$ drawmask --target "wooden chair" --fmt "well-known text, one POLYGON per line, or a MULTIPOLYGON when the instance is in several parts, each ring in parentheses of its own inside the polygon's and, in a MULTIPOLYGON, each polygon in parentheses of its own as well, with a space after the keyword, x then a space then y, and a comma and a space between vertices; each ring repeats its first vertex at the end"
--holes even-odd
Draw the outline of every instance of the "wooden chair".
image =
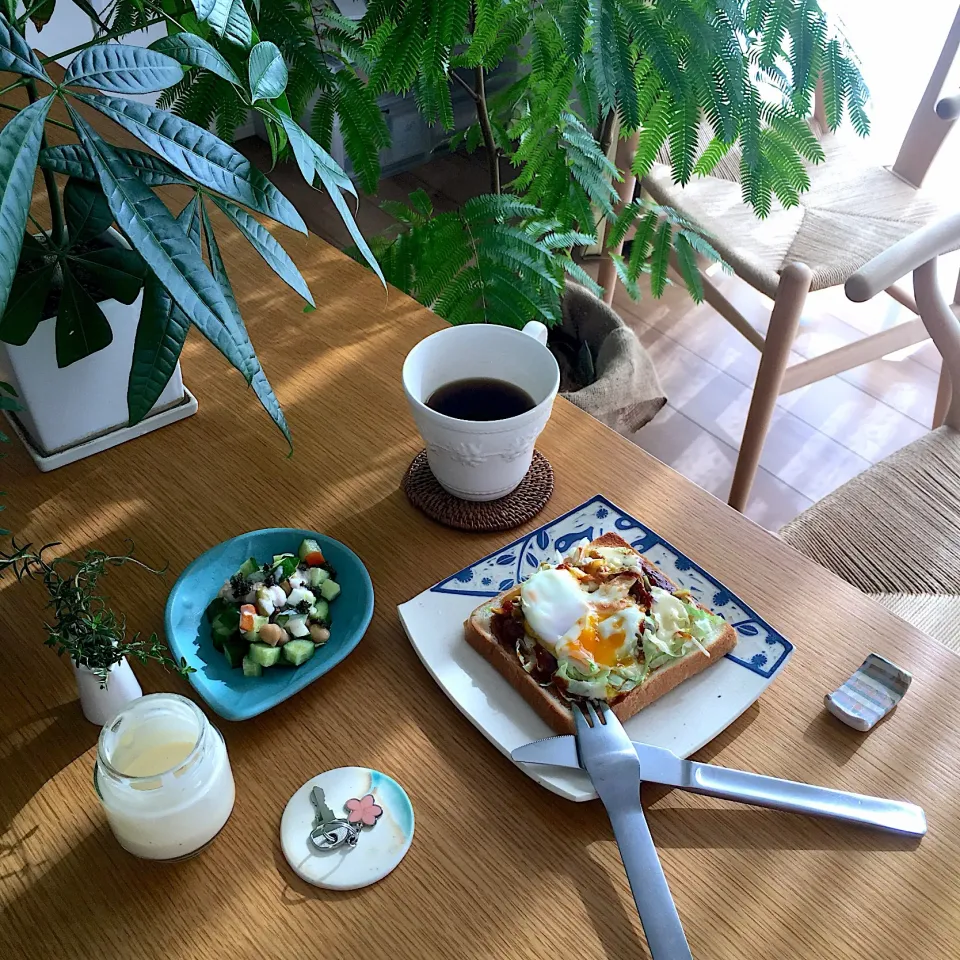
MULTIPOLYGON (((958 390, 946 406, 944 424, 833 491, 781 530, 781 536, 799 550, 878 600, 941 642, 960 653, 960 394, 958 390)), ((948 305, 937 282, 937 256, 960 246, 960 213, 909 236, 861 268, 846 282, 847 297, 857 302, 866 301, 912 270, 915 297, 923 324, 943 357, 943 364, 953 382, 960 383, 960 326, 954 306, 948 305)))
MULTIPOLYGON (((800 199, 800 206, 787 210, 778 205, 761 221, 741 198, 738 155, 733 150, 710 176, 697 178, 685 187, 674 184, 668 163, 657 163, 640 186, 658 203, 673 207, 701 226, 736 274, 775 302, 766 336, 755 328, 707 277, 703 277, 705 300, 762 353, 728 503, 742 511, 748 498, 778 396, 924 340, 928 336, 919 317, 808 360, 788 366, 789 354, 797 333, 807 293, 843 284, 858 268, 912 232, 944 214, 943 207, 919 189, 931 163, 960 112, 960 96, 938 99, 960 44, 960 13, 959 9, 893 167, 878 166, 865 157, 870 142, 850 142, 855 138, 826 133, 821 86, 818 90, 812 126, 826 153, 825 161, 809 168, 811 187, 800 199)), ((612 301, 616 277, 610 260, 601 262, 599 281, 612 301)), ((618 168, 629 170, 637 142, 635 138, 618 144, 618 168)), ((909 292, 891 284, 885 292, 916 314, 917 305, 909 292)), ((933 423, 935 427, 942 417, 949 383, 943 374, 933 423)), ((619 186, 621 202, 631 199, 636 186, 630 179, 619 186)))

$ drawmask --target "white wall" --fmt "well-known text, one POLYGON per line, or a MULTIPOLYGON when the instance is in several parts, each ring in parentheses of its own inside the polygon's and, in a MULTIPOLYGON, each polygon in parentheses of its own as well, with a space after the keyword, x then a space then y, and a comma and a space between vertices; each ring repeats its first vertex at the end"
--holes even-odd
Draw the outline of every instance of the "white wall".
MULTIPOLYGON (((37 31, 32 23, 28 23, 26 38, 31 45, 48 56, 70 48, 91 39, 95 33, 88 17, 69 0, 58 0, 54 15, 41 31, 37 31)), ((145 31, 129 35, 123 42, 133 45, 146 46, 154 40, 164 35, 166 31, 163 25, 157 25, 145 31)), ((102 0, 94 0, 94 4, 97 9, 107 6, 102 0)), ((60 62, 66 65, 72 57, 62 58, 60 62)))

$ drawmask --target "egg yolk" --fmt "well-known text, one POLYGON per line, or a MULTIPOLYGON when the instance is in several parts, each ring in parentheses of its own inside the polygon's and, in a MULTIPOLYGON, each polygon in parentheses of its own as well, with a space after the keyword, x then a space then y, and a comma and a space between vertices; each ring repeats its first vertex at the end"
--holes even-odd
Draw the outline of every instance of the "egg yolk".
POLYGON ((609 667, 617 666, 618 661, 618 652, 625 642, 626 637, 624 629, 598 631, 598 621, 591 616, 575 641, 576 646, 591 656, 594 662, 599 665, 609 667))

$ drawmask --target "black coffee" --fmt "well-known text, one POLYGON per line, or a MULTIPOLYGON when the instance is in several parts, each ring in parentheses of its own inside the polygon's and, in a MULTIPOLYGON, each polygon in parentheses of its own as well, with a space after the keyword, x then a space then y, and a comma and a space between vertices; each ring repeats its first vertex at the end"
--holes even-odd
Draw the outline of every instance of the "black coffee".
POLYGON ((531 410, 536 404, 528 393, 514 384, 497 379, 480 377, 463 379, 446 384, 438 388, 426 401, 427 406, 444 415, 461 420, 490 421, 510 418, 531 410))

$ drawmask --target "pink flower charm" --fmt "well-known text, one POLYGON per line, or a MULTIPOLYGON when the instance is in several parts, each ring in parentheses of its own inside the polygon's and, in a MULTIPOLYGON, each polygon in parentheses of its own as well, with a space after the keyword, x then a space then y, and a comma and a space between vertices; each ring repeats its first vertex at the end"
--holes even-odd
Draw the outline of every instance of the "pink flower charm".
POLYGON ((357 824, 361 823, 366 826, 373 826, 383 813, 383 808, 376 803, 373 795, 369 794, 359 799, 350 799, 344 804, 348 814, 348 823, 357 824))

